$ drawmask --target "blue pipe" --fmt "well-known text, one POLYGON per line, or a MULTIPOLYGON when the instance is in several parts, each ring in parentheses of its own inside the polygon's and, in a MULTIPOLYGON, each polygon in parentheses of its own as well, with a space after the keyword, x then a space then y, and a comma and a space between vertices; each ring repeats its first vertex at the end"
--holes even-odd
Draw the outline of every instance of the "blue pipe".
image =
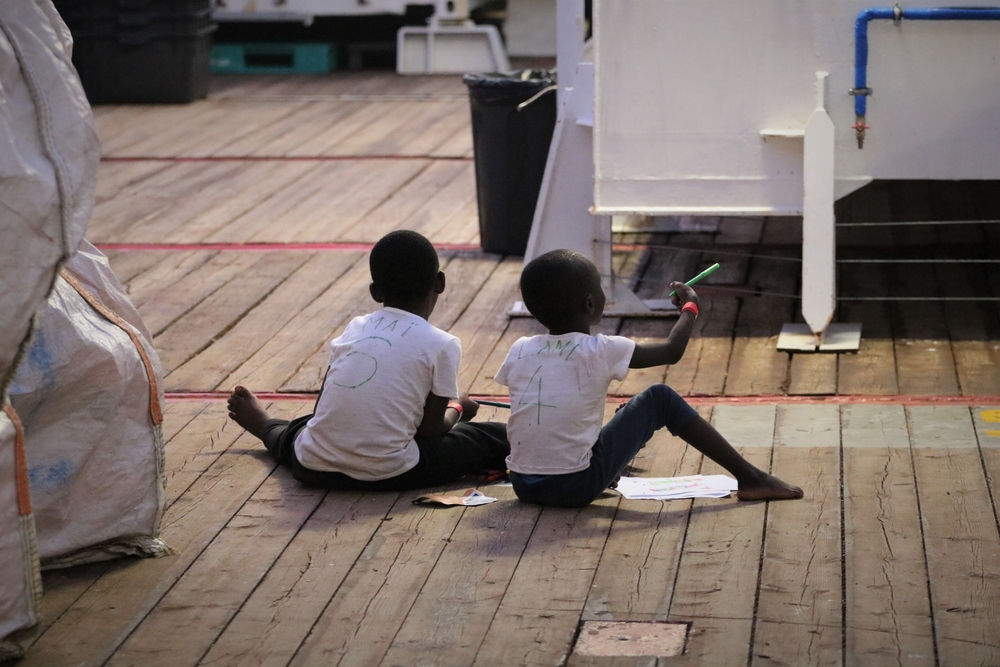
POLYGON ((871 89, 867 87, 868 23, 873 20, 892 20, 898 24, 903 19, 911 20, 934 21, 954 20, 981 21, 985 20, 1000 21, 1000 8, 986 7, 920 8, 903 9, 897 5, 893 7, 874 7, 861 10, 857 16, 855 26, 855 87, 850 91, 855 97, 855 111, 858 123, 854 126, 858 136, 859 149, 863 145, 867 96, 871 94, 871 89))

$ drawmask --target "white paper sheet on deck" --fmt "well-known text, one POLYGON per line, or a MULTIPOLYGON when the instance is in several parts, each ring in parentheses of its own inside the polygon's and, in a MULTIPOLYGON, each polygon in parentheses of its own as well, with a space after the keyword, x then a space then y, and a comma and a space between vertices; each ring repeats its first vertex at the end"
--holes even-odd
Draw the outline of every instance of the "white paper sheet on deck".
POLYGON ((616 488, 627 499, 677 499, 707 497, 712 499, 725 497, 738 488, 736 480, 725 475, 696 475, 683 477, 663 478, 621 477, 616 488))

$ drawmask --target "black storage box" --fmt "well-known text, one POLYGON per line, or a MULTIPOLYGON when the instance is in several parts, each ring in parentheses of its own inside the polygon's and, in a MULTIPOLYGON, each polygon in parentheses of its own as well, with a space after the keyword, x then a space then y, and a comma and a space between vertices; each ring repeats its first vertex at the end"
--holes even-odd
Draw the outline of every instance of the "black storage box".
POLYGON ((56 4, 74 37, 73 60, 88 98, 92 104, 153 103, 188 103, 208 94, 212 34, 217 29, 211 18, 209 0, 57 0, 56 4))
POLYGON ((508 74, 466 74, 463 79, 469 90, 470 98, 481 245, 484 251, 522 256, 526 249, 556 119, 555 73, 527 71, 508 74))

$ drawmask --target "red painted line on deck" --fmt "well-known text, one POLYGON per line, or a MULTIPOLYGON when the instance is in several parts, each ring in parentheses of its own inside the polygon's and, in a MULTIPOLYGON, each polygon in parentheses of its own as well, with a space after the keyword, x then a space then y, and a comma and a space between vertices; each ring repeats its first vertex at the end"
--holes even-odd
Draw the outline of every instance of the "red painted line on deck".
MULTIPOLYGON (((102 251, 223 251, 256 252, 299 251, 356 251, 369 252, 375 244, 366 242, 332 242, 330 243, 96 243, 95 246, 102 251)), ((436 249, 443 251, 481 252, 479 244, 434 243, 436 249)))
POLYGON ((342 161, 385 160, 422 160, 471 162, 475 158, 462 156, 399 155, 338 155, 332 156, 319 155, 315 156, 193 156, 189 157, 177 156, 105 156, 101 157, 101 162, 170 162, 185 163, 218 162, 291 162, 313 161, 318 162, 342 161))
MULTIPOLYGON (((812 405, 822 405, 885 404, 911 406, 930 406, 949 405, 972 406, 1000 404, 1000 396, 896 396, 848 395, 826 396, 797 396, 773 395, 771 396, 722 397, 714 396, 689 396, 684 399, 692 405, 787 405, 791 404, 812 405)), ((230 391, 214 391, 212 392, 167 392, 164 397, 169 401, 222 401, 228 399, 230 391)), ((318 393, 254 392, 259 399, 269 401, 283 400, 294 401, 315 401, 318 393)), ((472 396, 473 400, 491 400, 504 402, 509 398, 503 395, 497 396, 480 395, 472 396)), ((631 396, 610 395, 607 399, 608 403, 619 404, 628 400, 631 396)))

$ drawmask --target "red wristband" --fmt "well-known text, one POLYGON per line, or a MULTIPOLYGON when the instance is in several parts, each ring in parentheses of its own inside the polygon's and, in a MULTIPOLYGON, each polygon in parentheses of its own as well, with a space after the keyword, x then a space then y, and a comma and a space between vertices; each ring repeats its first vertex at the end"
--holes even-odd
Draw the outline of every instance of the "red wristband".
POLYGON ((464 411, 462 406, 459 402, 453 401, 449 401, 447 407, 454 409, 459 413, 459 420, 463 415, 464 411))
POLYGON ((681 309, 681 313, 687 311, 692 313, 696 320, 699 314, 699 310, 696 303, 692 301, 687 301, 681 309))

